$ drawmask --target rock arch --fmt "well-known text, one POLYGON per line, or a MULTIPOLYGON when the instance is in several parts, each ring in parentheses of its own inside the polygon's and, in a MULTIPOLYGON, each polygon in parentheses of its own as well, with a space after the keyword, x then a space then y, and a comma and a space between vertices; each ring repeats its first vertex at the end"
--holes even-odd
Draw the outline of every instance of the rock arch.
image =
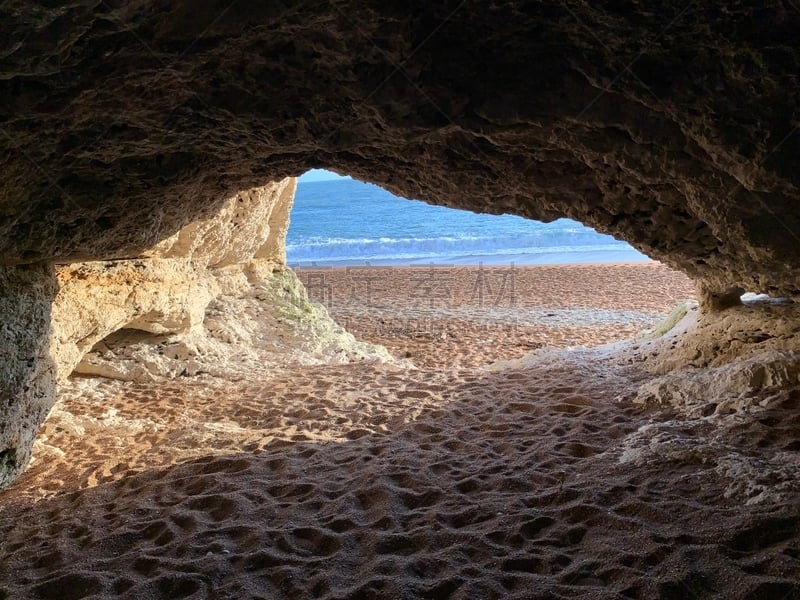
MULTIPOLYGON (((36 3, 19 1, 0 7, 0 99, 0 265, 0 291, 13 315, 25 296, 38 289, 30 330, 40 337, 24 356, 6 358, 2 366, 10 381, 0 401, 13 404, 41 365, 47 337, 44 323, 55 280, 47 264, 138 257, 189 223, 218 213, 234 194, 316 167, 332 168, 383 185, 393 192, 451 206, 544 219, 568 216, 624 239, 642 251, 694 277, 709 311, 734 303, 741 289, 791 297, 800 296, 800 208, 798 92, 800 13, 789 2, 774 0, 757 4, 712 5, 666 1, 656 10, 635 2, 362 2, 244 3, 240 2, 36 3)), ((5 348, 19 342, 13 333, 4 334, 5 348)), ((3 411, 3 427, 15 418, 3 411)))

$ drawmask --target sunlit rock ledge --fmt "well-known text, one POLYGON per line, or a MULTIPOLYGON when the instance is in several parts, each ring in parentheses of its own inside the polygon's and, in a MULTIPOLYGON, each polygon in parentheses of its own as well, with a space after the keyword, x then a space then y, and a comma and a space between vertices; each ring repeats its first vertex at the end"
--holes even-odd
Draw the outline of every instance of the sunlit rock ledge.
POLYGON ((53 337, 50 348, 61 380, 72 372, 140 381, 170 376, 224 373, 226 378, 267 372, 274 364, 309 363, 369 355, 389 355, 356 342, 329 318, 323 308, 310 303, 300 282, 285 265, 285 238, 296 181, 291 178, 230 197, 216 217, 192 223, 138 258, 108 262, 78 263, 57 268, 59 290, 53 305, 53 337))

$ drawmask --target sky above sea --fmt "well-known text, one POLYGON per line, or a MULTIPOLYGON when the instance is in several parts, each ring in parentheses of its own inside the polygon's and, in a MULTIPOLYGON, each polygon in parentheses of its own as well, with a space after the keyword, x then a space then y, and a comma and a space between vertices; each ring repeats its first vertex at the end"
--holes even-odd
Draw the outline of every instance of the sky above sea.
POLYGON ((315 169, 299 177, 287 240, 287 262, 294 267, 329 266, 517 265, 620 262, 643 262, 649 259, 625 243, 569 219, 543 223, 511 215, 489 215, 431 205, 420 201, 400 198, 379 187, 328 171, 315 169))

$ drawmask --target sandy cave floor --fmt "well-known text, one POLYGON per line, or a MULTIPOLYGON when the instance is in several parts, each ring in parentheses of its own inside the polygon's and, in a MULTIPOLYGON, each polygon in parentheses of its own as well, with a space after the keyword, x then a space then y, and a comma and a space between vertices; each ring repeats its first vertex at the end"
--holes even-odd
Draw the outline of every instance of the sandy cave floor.
POLYGON ((492 371, 477 366, 499 359, 514 359, 538 346, 610 341, 649 326, 636 313, 662 315, 692 290, 686 280, 659 267, 628 265, 609 270, 598 267, 553 268, 514 278, 524 300, 513 306, 475 304, 474 289, 474 270, 452 277, 449 304, 437 307, 406 294, 416 286, 419 270, 391 270, 384 298, 351 293, 360 282, 341 272, 323 271, 331 312, 367 341, 380 341, 413 365, 351 364, 288 369, 248 383, 184 378, 160 384, 134 384, 77 377, 64 392, 42 432, 32 467, 10 488, 0 492, 0 598, 248 598, 800 598, 800 390, 786 390, 767 400, 767 409, 691 420, 666 410, 645 409, 628 402, 647 375, 591 349, 545 354, 536 363, 492 371), (552 315, 557 324, 535 324, 536 309, 552 315), (513 328, 502 324, 508 309, 517 311, 513 328))

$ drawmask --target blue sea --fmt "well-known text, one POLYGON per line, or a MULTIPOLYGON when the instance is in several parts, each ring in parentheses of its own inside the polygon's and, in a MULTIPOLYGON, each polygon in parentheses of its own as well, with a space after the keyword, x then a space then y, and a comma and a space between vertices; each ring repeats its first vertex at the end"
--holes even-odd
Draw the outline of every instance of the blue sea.
POLYGON ((299 181, 287 239, 287 262, 294 267, 327 266, 448 265, 518 265, 615 262, 640 262, 650 260, 625 243, 568 219, 544 223, 509 215, 486 215, 451 209, 396 197, 378 186, 345 178, 326 181, 299 181))

